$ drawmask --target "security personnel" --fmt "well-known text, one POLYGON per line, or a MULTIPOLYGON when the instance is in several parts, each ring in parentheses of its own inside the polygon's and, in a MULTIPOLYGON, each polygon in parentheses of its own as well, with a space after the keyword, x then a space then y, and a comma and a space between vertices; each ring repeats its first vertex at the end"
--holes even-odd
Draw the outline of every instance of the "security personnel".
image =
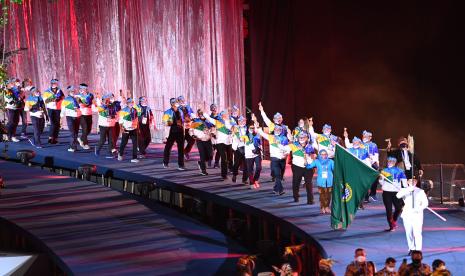
POLYGON ((61 126, 60 125, 60 120, 61 108, 62 102, 64 98, 64 92, 59 88, 58 83, 59 83, 58 79, 51 79, 51 87, 46 90, 42 95, 48 112, 49 122, 50 122, 49 135, 48 144, 57 144, 58 142, 57 140, 61 126))

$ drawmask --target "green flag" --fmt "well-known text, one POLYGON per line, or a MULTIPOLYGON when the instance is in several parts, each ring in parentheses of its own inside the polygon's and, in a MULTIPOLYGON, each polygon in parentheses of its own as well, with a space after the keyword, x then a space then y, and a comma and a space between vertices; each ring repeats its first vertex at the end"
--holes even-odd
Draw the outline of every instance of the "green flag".
POLYGON ((375 170, 364 163, 345 149, 339 145, 336 145, 335 157, 333 189, 332 192, 332 200, 331 227, 334 229, 346 229, 354 218, 359 205, 366 194, 372 183, 376 180, 379 175, 378 171, 375 170))

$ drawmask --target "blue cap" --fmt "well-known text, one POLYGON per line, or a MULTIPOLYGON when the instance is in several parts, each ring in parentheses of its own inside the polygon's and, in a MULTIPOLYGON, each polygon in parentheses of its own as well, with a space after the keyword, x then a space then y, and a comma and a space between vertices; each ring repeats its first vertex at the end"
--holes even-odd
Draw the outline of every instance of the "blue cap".
POLYGON ((306 138, 310 137, 308 136, 308 132, 304 131, 303 131, 299 133, 298 138, 304 137, 308 137, 306 138))
POLYGON ((184 102, 185 100, 184 96, 178 96, 177 100, 180 101, 184 102))
POLYGON ((104 94, 102 97, 102 100, 108 99, 112 97, 112 94, 110 93, 106 93, 108 94, 104 94))
POLYGON ((362 141, 360 138, 356 137, 355 136, 352 140, 352 143, 359 142, 361 143, 362 141))
POLYGON ((279 125, 275 125, 274 130, 278 130, 283 131, 283 127, 279 125))
POLYGON ((246 121, 246 118, 241 115, 241 116, 238 117, 238 122, 242 121, 246 121))
POLYGON ((388 156, 387 159, 388 163, 389 161, 393 161, 397 162, 397 159, 393 156, 388 156))
POLYGON ((366 130, 365 129, 362 133, 363 136, 372 136, 372 133, 366 130))
POLYGON ((67 91, 74 91, 75 89, 76 88, 72 85, 70 85, 67 87, 67 91))
POLYGON ((332 130, 331 129, 331 125, 327 124, 326 123, 323 127, 323 130, 328 129, 332 130))
POLYGON ((51 82, 51 84, 55 84, 59 82, 59 80, 55 78, 56 79, 52 79, 51 82))
POLYGON ((126 102, 129 103, 133 103, 133 99, 132 98, 128 98, 126 102))
POLYGON ((177 99, 175 98, 171 98, 170 100, 170 104, 175 104, 177 101, 177 99))
POLYGON ((319 155, 323 154, 324 153, 328 154, 326 153, 328 152, 324 149, 322 149, 319 151, 319 155))
POLYGON ((281 117, 282 119, 282 114, 278 112, 274 115, 273 119, 274 118, 275 119, 281 117))

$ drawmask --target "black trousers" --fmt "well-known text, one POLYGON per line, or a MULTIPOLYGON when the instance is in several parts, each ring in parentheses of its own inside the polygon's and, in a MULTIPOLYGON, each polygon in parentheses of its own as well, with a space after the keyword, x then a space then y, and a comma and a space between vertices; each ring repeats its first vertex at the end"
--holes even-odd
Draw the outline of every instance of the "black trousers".
POLYGON ((226 151, 228 163, 227 164, 228 169, 231 171, 233 171, 233 160, 234 156, 233 152, 232 145, 227 145, 226 151))
POLYGON ((202 172, 206 172, 206 162, 212 159, 213 152, 212 151, 212 144, 210 140, 206 141, 197 140, 197 142, 196 142, 200 157, 200 167, 202 171, 202 172))
POLYGON ((118 122, 115 124, 113 140, 113 148, 116 149, 117 147, 117 142, 119 138, 120 134, 121 126, 118 122))
POLYGON ((81 133, 81 139, 84 145, 88 145, 88 136, 92 129, 92 115, 81 115, 80 120, 80 124, 82 132, 81 133))
POLYGON ((80 118, 78 117, 71 117, 67 116, 66 119, 70 134, 70 148, 77 150, 77 140, 79 129, 80 118))
POLYGON ((140 124, 139 130, 138 143, 139 152, 144 155, 146 154, 146 150, 149 145, 151 141, 151 134, 149 124, 140 124))
POLYGON ((187 143, 184 149, 184 154, 189 154, 192 149, 193 145, 195 144, 195 140, 189 133, 189 129, 186 128, 185 131, 185 140, 187 143))
POLYGON ((216 145, 217 149, 217 155, 219 155, 220 159, 221 175, 224 179, 227 175, 228 165, 228 158, 227 151, 228 145, 221 143, 216 145))
POLYGON ((19 121, 19 110, 15 109, 6 109, 7 111, 7 117, 8 121, 7 126, 7 133, 8 139, 10 139, 16 135, 16 131, 19 121))
MULTIPOLYGON (((283 166, 280 173, 281 177, 281 182, 283 178, 285 173, 286 166, 283 166)), ((270 175, 272 178, 276 178, 276 176, 273 169, 272 171, 271 169, 270 175)), ((285 159, 284 159, 285 161, 287 160, 285 159)))
POLYGON ((273 188, 275 192, 279 193, 283 191, 282 180, 282 175, 283 169, 286 165, 286 159, 280 159, 273 157, 271 159, 271 170, 275 178, 275 184, 273 188))
POLYGON ((99 132, 100 138, 96 149, 97 153, 99 153, 102 147, 107 140, 108 140, 108 150, 111 155, 111 149, 112 151, 114 145, 113 141, 114 131, 115 127, 99 126, 99 132))
POLYGON ((180 129, 173 130, 173 126, 170 130, 170 132, 165 145, 163 163, 166 165, 168 165, 170 157, 170 153, 173 145, 175 141, 177 145, 178 155, 178 164, 180 167, 184 167, 184 130, 180 129))
POLYGON ((307 203, 312 204, 313 204, 314 200, 312 188, 313 169, 308 169, 304 168, 294 165, 292 165, 293 180, 292 184, 293 192, 293 196, 296 201, 300 200, 299 199, 299 190, 302 177, 304 177, 305 186, 307 194, 307 203))
POLYGON ((392 222, 396 222, 398 218, 401 213, 403 205, 403 201, 400 199, 396 197, 397 192, 395 192, 383 191, 382 196, 383 198, 383 202, 386 210, 386 215, 388 223, 390 227, 392 226, 392 222), (392 208, 394 205, 394 212, 393 214, 392 208))
POLYGON ((21 119, 22 124, 21 129, 21 134, 22 134, 26 135, 28 122, 27 121, 27 112, 23 110, 25 109, 21 109, 20 108, 19 115, 21 119))
POLYGON ((60 116, 61 110, 52 109, 48 109, 48 113, 50 125, 49 132, 49 138, 50 138, 55 141, 57 140, 59 133, 60 127, 61 129, 60 122, 60 116))
POLYGON ((44 118, 40 118, 33 116, 31 116, 31 120, 33 128, 33 140, 35 145, 37 146, 41 146, 41 142, 40 137, 42 134, 44 130, 45 124, 45 120, 44 118))
POLYGON ((122 137, 120 146, 119 151, 119 155, 123 156, 124 155, 124 151, 129 139, 130 138, 132 142, 132 159, 137 159, 137 149, 138 143, 137 145, 138 137, 137 139, 138 134, 138 130, 136 128, 135 130, 123 131, 122 133, 122 137))
MULTIPOLYGON (((238 149, 234 151, 234 157, 233 170, 233 175, 237 176, 239 171, 240 166, 246 163, 244 147, 238 147, 238 149)), ((244 166, 242 181, 246 181, 248 176, 247 170, 247 166, 244 166)))
POLYGON ((220 156, 220 155, 217 148, 217 144, 215 144, 214 143, 213 148, 215 152, 214 162, 216 166, 217 165, 219 164, 220 156))
POLYGON ((262 168, 261 162, 262 162, 261 156, 257 156, 254 158, 246 158, 247 170, 246 168, 249 179, 251 186, 253 183, 254 182, 259 180, 259 179, 262 168))

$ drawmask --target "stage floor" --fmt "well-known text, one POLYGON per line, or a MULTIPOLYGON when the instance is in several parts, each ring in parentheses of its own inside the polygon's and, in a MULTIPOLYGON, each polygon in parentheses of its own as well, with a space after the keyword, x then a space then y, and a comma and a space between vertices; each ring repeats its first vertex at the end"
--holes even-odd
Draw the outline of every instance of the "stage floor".
MULTIPOLYGON (((395 232, 384 232, 387 225, 384 208, 381 201, 368 204, 365 210, 359 210, 353 223, 347 231, 333 231, 330 227, 329 215, 319 215, 319 210, 317 189, 314 189, 316 205, 306 205, 305 190, 301 188, 301 200, 298 204, 293 202, 291 187, 291 169, 287 168, 284 183, 286 194, 282 196, 276 196, 271 193, 273 185, 270 175, 269 162, 264 161, 261 179, 261 188, 257 190, 252 190, 241 184, 220 180, 219 169, 208 169, 210 176, 200 176, 196 163, 197 157, 196 152, 192 153, 191 160, 186 162, 187 171, 178 171, 176 163, 176 151, 172 151, 170 167, 166 169, 162 167, 162 159, 163 144, 157 144, 151 145, 148 151, 148 157, 137 164, 129 162, 129 145, 126 150, 126 159, 120 162, 108 159, 103 156, 95 157, 92 150, 83 150, 73 153, 66 152, 68 138, 66 132, 62 131, 59 145, 50 145, 36 151, 39 156, 51 156, 63 163, 74 164, 92 163, 102 169, 107 168, 111 169, 116 173, 134 174, 143 177, 151 177, 183 185, 261 209, 275 216, 286 220, 294 224, 315 238, 327 252, 328 256, 336 260, 334 268, 337 275, 341 275, 345 270, 346 265, 353 260, 354 250, 359 247, 367 249, 368 259, 374 261, 379 270, 383 266, 386 258, 391 256, 397 259, 399 266, 408 251, 402 221, 398 222, 400 226, 395 232)), ((448 222, 443 222, 425 210, 424 233, 424 261, 431 265, 433 260, 439 258, 444 260, 451 271, 456 273, 460 272, 465 264, 465 213, 461 210, 430 203, 434 209, 447 218, 448 222)), ((9 156, 19 149, 31 149, 31 145, 25 141, 18 143, 10 143, 8 148, 9 156)), ((98 136, 92 135, 90 145, 95 145, 98 136)), ((380 192, 377 198, 381 198, 380 192)))
POLYGON ((150 204, 150 208, 119 192, 94 183, 51 173, 39 168, 30 168, 16 163, 0 160, 0 171, 8 188, 1 190, 0 203, 0 216, 21 227, 43 242, 65 263, 74 275, 232 275, 235 271, 235 264, 239 256, 247 254, 246 250, 220 233, 192 219, 157 204, 150 204))

